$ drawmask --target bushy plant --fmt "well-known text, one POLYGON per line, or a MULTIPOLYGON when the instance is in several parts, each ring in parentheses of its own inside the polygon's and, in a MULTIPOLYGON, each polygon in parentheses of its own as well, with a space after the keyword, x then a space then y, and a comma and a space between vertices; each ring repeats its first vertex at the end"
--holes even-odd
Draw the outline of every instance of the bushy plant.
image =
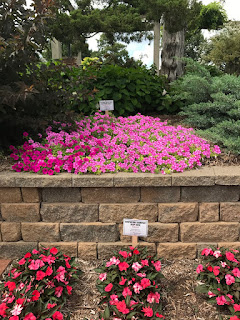
POLYGON ((63 314, 59 311, 65 303, 67 299, 72 293, 72 288, 75 281, 80 273, 80 271, 76 269, 74 259, 68 256, 63 254, 54 248, 43 248, 39 250, 35 249, 31 252, 26 253, 24 257, 15 264, 4 279, 1 285, 1 293, 0 314, 1 318, 6 318, 10 320, 31 320, 42 319, 63 320, 63 314))
POLYGON ((239 135, 240 109, 240 78, 232 75, 222 75, 212 77, 209 71, 204 67, 196 63, 191 62, 189 66, 187 63, 187 72, 185 76, 174 84, 172 88, 176 94, 172 99, 183 105, 180 114, 181 115, 185 116, 184 122, 198 129, 197 133, 204 137, 237 154, 240 153, 239 135))
POLYGON ((198 274, 198 278, 202 283, 197 287, 197 291, 208 295, 208 299, 209 303, 215 304, 219 306, 223 306, 229 309, 233 317, 229 318, 232 320, 240 320, 240 305, 239 301, 240 297, 240 270, 239 251, 222 248, 211 247, 203 249, 202 254, 203 258, 202 262, 198 266, 196 270, 198 274))
POLYGON ((164 90, 166 86, 166 77, 153 75, 146 67, 140 66, 136 68, 126 68, 115 65, 105 65, 96 72, 96 89, 99 90, 98 99, 104 100, 113 99, 115 107, 114 114, 117 116, 125 116, 138 113, 139 112, 145 114, 153 111, 163 113, 168 113, 172 111, 170 107, 169 96, 164 94, 164 90))
POLYGON ((122 319, 143 319, 150 318, 152 319, 165 318, 162 314, 162 306, 160 294, 161 290, 161 286, 160 279, 164 277, 161 272, 161 262, 156 257, 152 257, 148 254, 146 249, 130 247, 130 249, 121 250, 117 253, 106 263, 104 263, 102 267, 95 270, 99 274, 99 278, 97 281, 97 288, 101 295, 102 296, 100 304, 103 304, 104 308, 104 312, 100 315, 103 319, 115 318, 122 319))

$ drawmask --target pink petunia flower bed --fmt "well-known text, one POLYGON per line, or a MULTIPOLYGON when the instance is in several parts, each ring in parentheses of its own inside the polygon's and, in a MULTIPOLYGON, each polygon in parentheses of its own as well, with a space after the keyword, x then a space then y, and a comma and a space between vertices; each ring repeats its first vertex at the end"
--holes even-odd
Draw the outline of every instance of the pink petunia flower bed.
POLYGON ((90 173, 99 174, 109 172, 145 172, 166 174, 173 172, 181 172, 201 166, 204 158, 214 157, 221 153, 220 148, 216 145, 211 147, 209 143, 203 139, 195 135, 194 130, 180 126, 176 127, 168 125, 166 121, 162 122, 159 118, 155 118, 148 116, 138 115, 125 118, 121 117, 116 118, 103 114, 97 113, 93 116, 87 117, 79 121, 76 121, 76 125, 54 122, 54 124, 46 129, 46 136, 42 137, 39 133, 40 142, 37 142, 30 138, 28 133, 24 133, 26 141, 21 147, 17 148, 13 146, 10 147, 12 151, 11 157, 16 161, 12 168, 18 172, 24 171, 52 175, 62 172, 66 172, 78 174, 90 173))

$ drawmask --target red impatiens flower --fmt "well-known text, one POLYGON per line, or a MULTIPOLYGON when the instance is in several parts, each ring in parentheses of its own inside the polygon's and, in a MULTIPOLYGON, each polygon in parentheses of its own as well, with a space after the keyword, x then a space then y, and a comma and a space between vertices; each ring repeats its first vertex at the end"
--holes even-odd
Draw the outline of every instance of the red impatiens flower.
POLYGON ((54 303, 52 304, 50 303, 47 304, 47 309, 55 308, 54 307, 58 304, 54 303))
POLYGON ((220 268, 219 266, 214 266, 213 271, 214 275, 217 276, 219 275, 220 271, 219 272, 220 268))
POLYGON ((16 283, 15 282, 7 281, 4 285, 4 287, 8 287, 8 288, 10 292, 14 290, 16 287, 16 283))
POLYGON ((110 292, 112 290, 113 286, 112 282, 111 284, 110 282, 105 288, 106 293, 107 292, 110 292))
POLYGON ((0 303, 0 315, 4 317, 6 317, 6 310, 8 309, 8 305, 7 307, 6 303, 2 303, 1 305, 0 303))
POLYGON ((50 276, 53 272, 53 269, 49 266, 48 265, 46 272, 45 271, 46 276, 50 276))
POLYGON ((53 320, 63 320, 63 314, 61 312, 57 311, 52 315, 53 320))
POLYGON ((45 272, 41 271, 37 271, 36 276, 36 280, 40 281, 41 280, 45 277, 46 273, 45 275, 45 272))
POLYGON ((152 308, 148 307, 146 307, 144 308, 143 306, 142 311, 143 313, 144 311, 144 316, 148 317, 152 317, 153 316, 153 312, 152 308))
POLYGON ((18 298, 16 301, 16 303, 22 305, 24 303, 25 299, 26 298, 18 298))
POLYGON ((129 257, 128 256, 128 253, 125 251, 121 251, 120 249, 119 254, 121 255, 125 258, 129 257))
POLYGON ((144 289, 150 286, 151 284, 150 280, 146 278, 141 279, 141 282, 140 283, 143 289, 144 289))
POLYGON ((30 258, 31 257, 31 253, 29 252, 25 254, 24 258, 30 258))
POLYGON ((129 266, 129 264, 128 263, 124 261, 124 262, 119 263, 118 266, 120 271, 126 271, 129 266))
POLYGON ((38 290, 34 290, 32 293, 33 297, 30 299, 33 301, 37 301, 39 299, 40 295, 39 291, 38 290))
POLYGON ((122 279, 119 283, 120 285, 124 285, 127 280, 128 279, 125 279, 122 275, 121 279, 122 279))
POLYGON ((23 258, 17 263, 20 265, 24 265, 26 261, 26 260, 27 259, 23 258))
POLYGON ((134 249, 133 251, 134 252, 132 253, 137 255, 141 253, 136 249, 134 249))
POLYGON ((126 305, 125 301, 121 301, 117 303, 116 306, 119 312, 123 313, 124 314, 128 314, 129 312, 129 310, 126 305))
POLYGON ((212 272, 213 271, 213 267, 212 266, 208 266, 207 269, 208 271, 212 272))
POLYGON ((33 313, 31 313, 27 314, 24 318, 24 320, 36 320, 36 318, 33 313))
POLYGON ((233 305, 235 312, 236 312, 240 311, 240 304, 235 304, 233 305))
POLYGON ((58 298, 62 295, 63 287, 59 286, 55 288, 55 294, 58 298))
POLYGON ((164 319, 166 318, 161 314, 160 315, 157 311, 156 316, 156 317, 164 319))
POLYGON ((68 294, 71 295, 72 293, 72 287, 67 285, 66 287, 67 289, 68 294))
POLYGON ((11 320, 19 320, 19 317, 17 316, 12 316, 8 319, 11 320))
POLYGON ((54 247, 50 249, 50 253, 54 255, 56 255, 58 253, 58 249, 54 247))

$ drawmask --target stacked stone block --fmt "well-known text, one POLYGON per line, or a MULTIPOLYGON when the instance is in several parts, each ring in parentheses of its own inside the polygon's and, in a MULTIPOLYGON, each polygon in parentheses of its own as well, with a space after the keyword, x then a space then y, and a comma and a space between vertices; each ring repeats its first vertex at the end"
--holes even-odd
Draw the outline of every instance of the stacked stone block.
POLYGON ((20 257, 27 251, 40 246, 56 246, 66 253, 84 259, 92 259, 109 257, 113 251, 131 245, 131 237, 122 235, 122 223, 124 218, 145 219, 149 221, 149 233, 147 238, 140 238, 140 245, 148 247, 151 253, 155 253, 162 258, 196 258, 203 247, 210 244, 230 246, 234 248, 240 248, 239 230, 240 224, 240 169, 231 173, 225 169, 213 168, 206 168, 200 170, 166 176, 150 174, 107 174, 99 176, 88 175, 80 176, 68 174, 63 174, 56 176, 44 176, 32 174, 16 173, 0 173, 0 208, 1 212, 0 231, 0 258, 13 258, 20 257))

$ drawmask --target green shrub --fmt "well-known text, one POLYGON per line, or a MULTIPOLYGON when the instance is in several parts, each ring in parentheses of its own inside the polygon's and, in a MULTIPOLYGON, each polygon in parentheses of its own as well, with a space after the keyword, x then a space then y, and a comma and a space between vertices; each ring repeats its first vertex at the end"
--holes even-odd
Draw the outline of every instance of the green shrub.
POLYGON ((145 67, 131 68, 125 68, 115 65, 110 65, 104 66, 97 72, 96 88, 99 90, 98 97, 103 100, 114 99, 115 109, 114 114, 117 116, 124 116, 137 113, 139 112, 145 114, 145 113, 155 111, 166 112, 164 101, 165 99, 162 93, 165 87, 165 78, 150 74, 150 73, 145 67))
POLYGON ((81 67, 69 66, 59 63, 42 64, 31 70, 31 76, 36 74, 35 80, 36 88, 39 92, 38 97, 38 104, 45 104, 50 111, 59 110, 57 111, 71 110, 77 113, 81 113, 89 115, 96 111, 97 105, 100 100, 114 100, 115 107, 114 114, 117 116, 125 116, 138 113, 156 112, 170 112, 170 96, 163 94, 166 84, 165 77, 155 75, 145 67, 141 66, 137 68, 126 68, 115 65, 92 65, 81 67))
POLYGON ((185 76, 174 83, 172 89, 175 94, 174 99, 183 105, 180 115, 186 116, 185 123, 186 123, 199 129, 197 133, 219 145, 224 147, 228 150, 238 154, 240 151, 239 127, 240 129, 240 78, 235 76, 226 74, 212 77, 207 68, 195 63, 190 62, 190 66, 187 65, 185 76))

